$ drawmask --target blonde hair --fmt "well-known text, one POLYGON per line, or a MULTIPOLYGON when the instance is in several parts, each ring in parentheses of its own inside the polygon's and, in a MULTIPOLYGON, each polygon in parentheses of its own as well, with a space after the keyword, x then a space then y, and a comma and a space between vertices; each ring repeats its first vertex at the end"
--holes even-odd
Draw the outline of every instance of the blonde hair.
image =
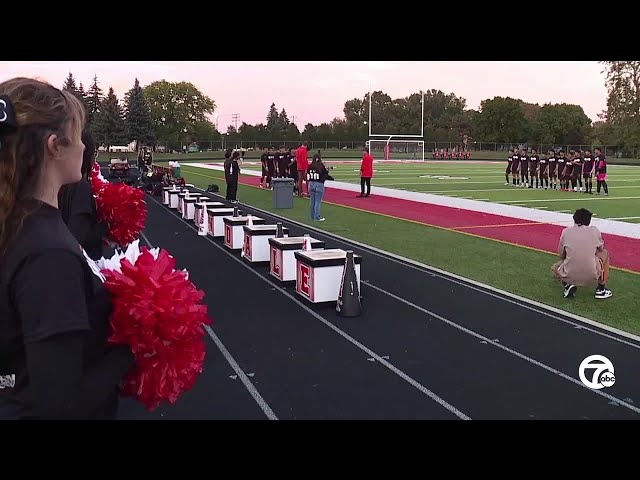
POLYGON ((74 135, 79 135, 84 127, 86 115, 84 107, 80 100, 68 91, 58 89, 45 82, 29 78, 18 77, 0 83, 0 95, 7 96, 14 112, 17 127, 14 131, 0 132, 0 252, 4 251, 9 241, 18 231, 29 212, 22 201, 34 195, 43 169, 45 146, 49 135, 56 134, 62 146, 70 144, 74 135))

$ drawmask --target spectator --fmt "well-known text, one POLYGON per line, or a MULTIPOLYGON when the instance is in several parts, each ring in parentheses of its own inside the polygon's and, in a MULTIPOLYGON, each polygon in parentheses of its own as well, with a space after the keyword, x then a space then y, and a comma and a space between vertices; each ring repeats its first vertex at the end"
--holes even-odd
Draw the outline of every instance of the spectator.
POLYGON ((553 265, 552 270, 554 276, 561 281, 564 287, 564 298, 574 297, 578 287, 597 285, 595 292, 595 299, 605 299, 612 296, 612 292, 606 286, 609 275, 609 265, 610 259, 608 251, 604 247, 604 241, 598 228, 590 225, 592 213, 586 209, 582 208, 575 211, 573 217, 575 224, 563 230, 560 240, 558 249, 561 259, 553 265))

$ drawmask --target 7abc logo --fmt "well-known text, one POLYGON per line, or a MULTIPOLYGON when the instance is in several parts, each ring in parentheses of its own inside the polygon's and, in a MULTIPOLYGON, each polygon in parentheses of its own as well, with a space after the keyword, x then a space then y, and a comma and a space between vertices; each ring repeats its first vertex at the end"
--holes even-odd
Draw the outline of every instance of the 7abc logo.
POLYGON ((580 379, 587 387, 597 390, 614 385, 615 381, 614 367, 611 361, 606 357, 602 355, 590 355, 582 361, 579 367, 579 375, 580 379), (589 372, 589 376, 587 376, 587 371, 589 372))

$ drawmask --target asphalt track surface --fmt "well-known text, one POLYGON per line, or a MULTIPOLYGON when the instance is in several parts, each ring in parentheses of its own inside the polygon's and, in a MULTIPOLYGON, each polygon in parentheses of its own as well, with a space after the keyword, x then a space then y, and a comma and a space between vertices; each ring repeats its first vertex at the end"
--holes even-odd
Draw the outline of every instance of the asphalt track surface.
MULTIPOLYGON (((150 244, 167 249, 177 258, 180 268, 187 268, 195 284, 204 290, 214 324, 210 330, 205 368, 193 390, 186 392, 176 405, 163 406, 152 412, 129 400, 121 402, 120 419, 223 419, 227 420, 388 419, 640 419, 640 383, 635 372, 640 361, 640 342, 568 317, 508 298, 494 292, 388 256, 242 205, 241 209, 274 223, 281 221, 295 236, 307 233, 326 242, 326 248, 350 249, 363 256, 361 275, 364 313, 356 318, 339 317, 334 308, 311 306, 300 300, 293 287, 282 287, 270 278, 267 267, 251 267, 224 246, 222 240, 198 236, 192 222, 182 220, 175 211, 162 206, 160 197, 148 197, 149 215, 144 237, 150 244), (615 366, 615 385, 599 390, 588 389, 579 379, 578 370, 583 358, 595 354, 607 356, 615 366)), ((215 194, 209 195, 217 201, 225 201, 215 194)))

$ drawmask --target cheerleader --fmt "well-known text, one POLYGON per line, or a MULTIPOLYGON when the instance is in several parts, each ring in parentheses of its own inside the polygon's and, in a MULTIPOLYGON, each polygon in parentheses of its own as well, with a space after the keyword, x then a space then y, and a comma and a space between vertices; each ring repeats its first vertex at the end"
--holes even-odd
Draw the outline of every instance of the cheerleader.
POLYGON ((89 131, 85 130, 82 135, 82 141, 85 146, 81 171, 82 179, 77 183, 65 185, 61 188, 58 197, 60 211, 63 220, 71 232, 90 257, 95 260, 99 260, 103 256, 105 243, 103 239, 107 236, 109 228, 107 224, 98 222, 96 203, 90 180, 90 174, 98 153, 95 140, 89 131))
POLYGON ((84 107, 74 95, 37 80, 25 78, 13 78, 0 83, 0 336, 0 419, 114 419, 116 414, 121 383, 134 365, 134 357, 129 346, 109 347, 111 300, 94 263, 82 249, 63 221, 58 206, 58 193, 63 185, 82 181, 84 107))

